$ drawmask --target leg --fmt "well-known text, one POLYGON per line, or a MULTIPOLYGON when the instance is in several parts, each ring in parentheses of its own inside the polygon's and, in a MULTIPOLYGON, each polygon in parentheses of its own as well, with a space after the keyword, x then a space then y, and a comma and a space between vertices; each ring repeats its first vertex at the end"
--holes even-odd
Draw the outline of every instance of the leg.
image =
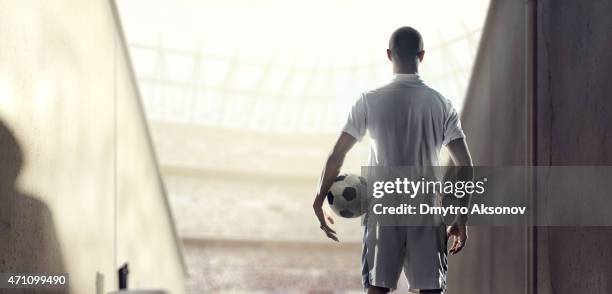
POLYGON ((389 292, 389 290, 388 288, 384 288, 375 286, 369 286, 367 290, 367 294, 384 294, 389 292))
POLYGON ((421 289, 416 293, 444 293, 446 287, 447 259, 445 226, 437 227, 410 227, 406 229, 409 231, 406 241, 407 247, 407 257, 404 263, 404 272, 408 281, 409 288, 414 290, 421 289))
POLYGON ((395 227, 379 227, 374 224, 368 223, 365 228, 364 243, 362 254, 362 283, 368 294, 387 293, 393 289, 397 288, 397 283, 401 274, 405 252, 403 244, 406 237, 404 230, 399 230, 395 227))

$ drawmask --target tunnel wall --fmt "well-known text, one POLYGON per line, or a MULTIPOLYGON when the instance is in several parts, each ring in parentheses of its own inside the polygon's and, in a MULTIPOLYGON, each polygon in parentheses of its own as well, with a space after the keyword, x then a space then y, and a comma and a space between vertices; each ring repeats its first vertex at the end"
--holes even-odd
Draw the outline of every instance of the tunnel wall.
MULTIPOLYGON (((604 0, 574 1, 567 0, 538 0, 537 7, 537 114, 536 118, 537 148, 536 159, 538 165, 565 166, 584 165, 595 166, 612 164, 612 100, 609 95, 612 91, 612 18, 608 15, 612 9, 612 2, 604 0)), ((609 249, 612 242, 612 227, 551 227, 537 229, 537 293, 612 293, 612 253, 609 249)), ((554 195, 547 194, 543 188, 538 188, 538 198, 540 202, 554 201, 554 195)), ((589 201, 589 195, 580 195, 584 201, 589 201)), ((599 191, 604 195, 609 195, 611 191, 599 191)))
MULTIPOLYGON (((562 165, 611 165, 612 139, 609 132, 612 128, 612 100, 608 97, 612 91, 612 83, 608 82, 612 74, 612 20, 608 15, 612 5, 609 1, 577 1, 537 0, 533 27, 529 26, 528 1, 492 0, 467 94, 462 119, 475 164, 499 166, 533 164, 549 166, 562 165), (528 75, 527 57, 529 52, 535 55, 533 66, 535 75, 528 75), (528 84, 533 84, 534 102, 529 101, 528 84), (529 30, 533 30, 534 38, 529 40, 529 30), (529 116, 528 108, 533 111, 533 116, 529 116)), ((608 227, 537 227, 532 235, 525 227, 471 227, 468 244, 463 253, 455 257, 450 257, 449 289, 454 293, 612 293, 612 254, 608 249, 612 241, 612 230, 608 227), (533 247, 529 247, 530 237, 534 240, 533 247)), ((536 184, 536 198, 539 206, 555 197, 536 184)))
MULTIPOLYGON (((105 293, 117 289, 116 269, 125 261, 130 265, 129 286, 141 288, 162 288, 178 294, 185 292, 185 271, 163 185, 160 179, 139 96, 112 3, 104 0, 90 1, 66 0, 42 1, 0 1, 0 165, 0 195, 2 203, 0 210, 0 272, 68 272, 70 276, 70 293, 105 293)), ((16 293, 37 293, 30 290, 16 293)))
MULTIPOLYGON (((526 160, 526 117, 524 65, 526 61, 524 52, 525 40, 525 10, 523 1, 491 1, 467 92, 462 114, 462 122, 475 165, 494 166, 523 165, 526 160)), ((526 232, 524 227, 493 227, 480 226, 470 227, 468 244, 461 254, 449 257, 449 293, 522 293, 525 288, 526 248, 526 232)))
POLYGON ((117 180, 116 184, 117 194, 117 263, 129 262, 130 268, 130 287, 139 288, 156 288, 167 289, 173 294, 184 293, 187 270, 182 254, 182 243, 178 237, 164 183, 159 170, 159 165, 140 96, 138 85, 128 53, 127 42, 121 29, 120 14, 111 1, 117 31, 115 35, 115 56, 116 60, 115 71, 116 134, 117 138, 116 155, 117 180))

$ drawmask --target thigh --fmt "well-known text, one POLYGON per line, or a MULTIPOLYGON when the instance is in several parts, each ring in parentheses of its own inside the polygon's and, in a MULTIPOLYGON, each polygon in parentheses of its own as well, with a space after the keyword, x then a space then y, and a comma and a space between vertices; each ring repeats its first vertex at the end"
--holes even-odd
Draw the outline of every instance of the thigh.
POLYGON ((404 262, 404 270, 410 289, 431 289, 435 291, 445 290, 446 286, 446 275, 448 267, 447 262, 447 252, 446 247, 447 243, 445 226, 439 226, 413 227, 408 228, 406 240, 406 254, 404 262))
POLYGON ((403 262, 405 255, 405 231, 403 227, 394 227, 373 225, 366 227, 364 238, 362 261, 362 276, 365 287, 374 286, 392 289, 396 289, 397 285, 403 266, 403 262))

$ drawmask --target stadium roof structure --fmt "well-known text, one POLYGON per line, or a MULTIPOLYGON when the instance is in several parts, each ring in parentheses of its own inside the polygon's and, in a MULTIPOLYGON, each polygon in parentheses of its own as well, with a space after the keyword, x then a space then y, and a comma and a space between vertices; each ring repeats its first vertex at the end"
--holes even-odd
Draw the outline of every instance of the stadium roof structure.
POLYGON ((425 40, 426 58, 421 68, 421 74, 426 82, 451 99, 457 109, 461 109, 488 2, 479 0, 457 3, 445 1, 396 1, 369 3, 314 1, 301 2, 275 1, 252 2, 234 0, 230 1, 167 1, 127 1, 119 3, 125 24, 130 47, 148 116, 152 120, 176 122, 223 128, 244 129, 253 131, 291 133, 337 133, 345 119, 349 108, 361 92, 380 86, 391 77, 391 69, 384 53, 388 36, 396 27, 409 24, 422 31, 425 40), (458 7, 471 7, 466 13, 454 13, 458 7), (141 9, 142 5, 149 7, 146 14, 141 9))

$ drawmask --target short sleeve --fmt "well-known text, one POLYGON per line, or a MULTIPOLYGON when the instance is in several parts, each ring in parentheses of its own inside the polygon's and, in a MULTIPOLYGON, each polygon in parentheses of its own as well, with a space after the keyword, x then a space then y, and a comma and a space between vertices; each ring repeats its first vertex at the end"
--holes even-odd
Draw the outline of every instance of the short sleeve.
POLYGON ((448 107, 447 116, 445 121, 444 132, 443 145, 446 145, 454 140, 458 139, 465 138, 465 135, 462 129, 461 124, 458 113, 456 111, 453 106, 449 102, 448 107))
POLYGON ((362 94, 360 98, 355 103, 352 107, 348 117, 347 121, 342 131, 350 135, 359 141, 365 136, 366 130, 366 114, 365 95, 362 94))

